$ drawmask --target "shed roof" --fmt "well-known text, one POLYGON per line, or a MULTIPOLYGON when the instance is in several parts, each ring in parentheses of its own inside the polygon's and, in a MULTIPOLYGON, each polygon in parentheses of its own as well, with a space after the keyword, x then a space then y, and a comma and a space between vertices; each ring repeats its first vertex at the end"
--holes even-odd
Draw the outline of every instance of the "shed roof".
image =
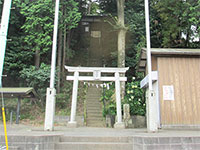
POLYGON ((85 15, 87 16, 83 16, 81 20, 83 22, 101 22, 104 20, 101 20, 105 17, 109 17, 106 15, 85 15))
POLYGON ((0 93, 3 93, 3 96, 6 98, 12 98, 16 97, 27 98, 37 98, 38 96, 33 88, 29 87, 21 87, 23 88, 19 87, 21 88, 15 87, 6 87, 4 88, 0 88, 0 93))
MULTIPOLYGON (((180 56, 200 56, 200 49, 189 49, 173 48, 151 48, 151 54, 155 56, 175 56, 173 55, 180 56)), ((138 71, 143 72, 145 71, 147 57, 146 54, 146 48, 142 48, 141 51, 140 58, 138 66, 138 71)))

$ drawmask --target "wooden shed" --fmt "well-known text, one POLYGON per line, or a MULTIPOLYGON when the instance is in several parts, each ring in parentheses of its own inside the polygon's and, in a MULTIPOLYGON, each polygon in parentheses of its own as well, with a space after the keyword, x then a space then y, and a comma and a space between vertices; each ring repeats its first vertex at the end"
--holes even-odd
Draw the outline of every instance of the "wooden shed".
POLYGON ((3 87, 5 88, 0 88, 0 95, 4 98, 18 98, 17 108, 16 113, 16 124, 19 124, 20 115, 21 99, 28 98, 34 99, 38 99, 39 97, 33 88, 29 87, 3 87))
MULTIPOLYGON (((110 17, 106 15, 88 15, 82 17, 80 28, 81 29, 80 36, 80 44, 82 48, 87 50, 88 58, 86 62, 88 61, 87 66, 93 67, 97 67, 103 66, 103 61, 110 62, 112 53, 117 52, 117 37, 118 33, 113 27, 111 24, 114 24, 113 19, 110 17)), ((84 67, 84 64, 80 64, 83 65, 84 67)))
MULTIPOLYGON (((163 127, 195 127, 200 128, 200 49, 175 49, 171 48, 167 49, 153 48, 151 49, 152 63, 152 68, 153 88, 156 94, 157 106, 156 106, 158 114, 154 114, 157 116, 157 120, 158 126, 163 127)), ((147 75, 146 54, 146 49, 142 49, 141 54, 141 58, 139 64, 139 68, 138 66, 139 71, 143 71, 147 75)), ((144 88, 148 86, 147 76, 141 81, 141 87, 144 88)))

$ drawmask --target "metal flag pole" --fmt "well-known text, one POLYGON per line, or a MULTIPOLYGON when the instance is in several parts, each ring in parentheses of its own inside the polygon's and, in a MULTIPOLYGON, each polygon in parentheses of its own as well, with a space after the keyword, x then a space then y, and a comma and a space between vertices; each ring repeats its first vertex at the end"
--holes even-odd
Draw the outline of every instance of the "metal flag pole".
POLYGON ((56 54, 57 42, 58 26, 59 9, 59 0, 56 0, 55 12, 54 25, 53 41, 52 50, 52 57, 51 61, 52 60, 51 65, 51 69, 50 84, 50 88, 54 88, 55 78, 56 61, 56 54))
POLYGON ((46 97, 46 102, 45 117, 45 121, 44 130, 51 131, 53 130, 54 124, 55 106, 55 99, 56 91, 54 87, 55 79, 56 61, 56 57, 57 39, 58 28, 59 10, 59 0, 56 0, 55 10, 54 27, 53 39, 52 52, 51 68, 50 83, 50 88, 47 88, 46 97))
POLYGON ((148 75, 149 89, 148 93, 147 106, 147 130, 150 132, 156 132, 157 130, 156 122, 155 117, 156 113, 155 108, 157 106, 154 106, 155 100, 155 94, 153 90, 152 83, 152 76, 151 72, 152 72, 151 53, 151 49, 150 32, 150 27, 149 10, 149 1, 147 0, 145 0, 145 13, 146 31, 146 35, 147 53, 147 59, 148 75))

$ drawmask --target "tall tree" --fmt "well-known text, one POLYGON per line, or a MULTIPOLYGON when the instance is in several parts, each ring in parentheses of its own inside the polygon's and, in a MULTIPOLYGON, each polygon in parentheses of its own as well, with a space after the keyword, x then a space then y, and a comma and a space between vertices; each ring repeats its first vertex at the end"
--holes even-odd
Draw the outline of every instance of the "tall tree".
POLYGON ((113 16, 117 16, 117 0, 98 0, 100 8, 101 8, 102 12, 102 13, 107 14, 112 14, 113 16))
MULTIPOLYGON (((118 36, 118 67, 123 68, 125 67, 125 43, 126 43, 125 41, 127 29, 126 29, 124 21, 124 9, 125 5, 124 4, 125 0, 117 0, 117 7, 118 21, 117 26, 119 27, 118 36)), ((122 82, 121 87, 121 91, 122 99, 124 98, 125 92, 125 82, 122 82)))
POLYGON ((127 31, 125 26, 124 19, 124 0, 117 0, 117 4, 118 23, 119 28, 118 35, 118 67, 125 67, 125 45, 126 31, 127 31))
POLYGON ((52 0, 39 0, 35 1, 29 1, 21 2, 21 13, 25 18, 25 22, 22 28, 24 31, 26 35, 24 39, 24 40, 31 50, 35 52, 35 63, 36 68, 39 68, 40 64, 40 59, 41 55, 48 53, 51 49, 52 41, 53 25, 54 3, 52 3, 52 0))
POLYGON ((161 31, 163 38, 162 46, 165 47, 199 47, 199 44, 194 41, 200 36, 200 19, 199 21, 200 15, 200 0, 184 0, 186 1, 166 0, 159 1, 155 0, 153 4, 155 9, 156 9, 161 19, 160 22, 162 26, 162 30, 161 31))
MULTIPOLYGON (((30 51, 29 48, 24 41, 25 34, 21 28, 23 25, 25 20, 24 16, 20 13, 21 6, 18 0, 13 0, 12 3, 12 7, 16 8, 14 9, 12 9, 11 12, 10 19, 10 23, 8 31, 8 36, 6 52, 5 57, 5 62, 4 73, 8 75, 7 78, 4 79, 6 85, 7 84, 8 84, 12 86, 19 86, 19 85, 20 77, 19 79, 20 74, 19 73, 22 69, 27 67, 31 64, 32 64, 34 60, 33 57, 34 54, 33 51, 30 51)), ((3 1, 1 0, 0 3, 0 9, 3 7, 3 1)), ((2 12, 2 10, 0 10, 0 12, 2 12)))
MULTIPOLYGON (((70 36, 71 30, 77 26, 81 18, 81 12, 80 14, 78 5, 79 3, 73 0, 68 0, 70 1, 61 1, 60 18, 59 23, 60 21, 59 30, 59 34, 58 53, 58 75, 57 89, 59 94, 60 90, 61 83, 62 77, 62 73, 64 77, 64 66, 66 61, 66 58, 70 58, 69 56, 70 50, 70 46, 71 40, 70 36)), ((68 60, 70 59, 67 59, 68 60)))

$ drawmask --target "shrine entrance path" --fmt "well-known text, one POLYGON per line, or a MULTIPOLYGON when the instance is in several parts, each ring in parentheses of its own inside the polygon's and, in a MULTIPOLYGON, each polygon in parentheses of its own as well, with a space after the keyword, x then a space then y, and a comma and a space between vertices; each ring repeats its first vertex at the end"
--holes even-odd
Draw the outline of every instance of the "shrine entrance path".
MULTIPOLYGON (((200 146, 200 129, 192 130, 161 130, 157 133, 147 133, 145 129, 124 129, 102 128, 93 128, 89 127, 73 128, 69 128, 62 126, 56 126, 54 131, 44 131, 44 127, 36 127, 21 125, 13 125, 7 125, 8 135, 8 142, 10 146, 9 150, 66 150, 159 150, 183 150, 188 149, 195 150, 199 150, 200 146)), ((3 125, 0 125, 0 146, 5 145, 4 138, 3 125)))
MULTIPOLYGON (((170 129, 161 130, 160 129, 158 133, 147 133, 147 131, 145 128, 131 129, 124 129, 104 128, 86 127, 72 128, 68 128, 64 126, 56 126, 54 130, 55 131, 44 131, 44 127, 43 126, 37 127, 26 125, 18 125, 12 124, 14 125, 7 125, 7 129, 8 135, 56 135, 63 135, 86 136, 147 136, 152 137, 162 136, 171 137, 184 136, 182 137, 189 136, 200 136, 200 129, 188 129, 190 130, 183 129, 185 130, 177 129, 178 130, 173 129, 169 130, 170 129)), ((4 131, 3 126, 4 125, 0 124, 0 134, 4 136, 4 131)))

